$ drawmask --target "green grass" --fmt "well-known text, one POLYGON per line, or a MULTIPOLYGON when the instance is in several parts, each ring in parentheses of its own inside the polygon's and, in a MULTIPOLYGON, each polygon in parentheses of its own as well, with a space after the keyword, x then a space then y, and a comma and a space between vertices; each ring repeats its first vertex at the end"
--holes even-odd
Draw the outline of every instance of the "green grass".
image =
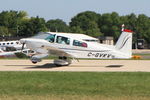
POLYGON ((105 73, 83 72, 0 72, 0 100, 12 100, 12 98, 15 100, 27 100, 25 99, 34 100, 32 99, 41 100, 62 100, 60 99, 69 100, 97 100, 101 99, 112 100, 144 100, 149 100, 150 96, 150 73, 138 72, 132 73, 128 72, 124 72, 112 73, 111 72, 105 73))

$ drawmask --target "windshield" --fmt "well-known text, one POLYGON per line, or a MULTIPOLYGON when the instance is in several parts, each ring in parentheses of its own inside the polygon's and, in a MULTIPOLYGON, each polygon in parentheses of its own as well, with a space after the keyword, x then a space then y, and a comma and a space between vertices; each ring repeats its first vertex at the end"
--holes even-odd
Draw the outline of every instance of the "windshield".
POLYGON ((50 34, 45 32, 41 32, 36 35, 30 38, 42 39, 43 39, 47 38, 50 34))
POLYGON ((51 34, 46 32, 41 32, 36 35, 30 38, 40 39, 44 39, 52 43, 53 41, 54 43, 55 38, 55 34, 51 34))
POLYGON ((55 38, 55 34, 50 34, 44 39, 52 43, 54 42, 55 38))

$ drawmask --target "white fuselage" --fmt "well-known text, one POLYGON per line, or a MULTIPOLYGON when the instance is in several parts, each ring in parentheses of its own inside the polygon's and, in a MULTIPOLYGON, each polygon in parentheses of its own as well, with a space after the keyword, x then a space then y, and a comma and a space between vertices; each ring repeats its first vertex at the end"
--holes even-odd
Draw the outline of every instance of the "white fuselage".
POLYGON ((71 62, 70 58, 81 58, 108 59, 126 59, 131 58, 132 54, 131 49, 132 51, 132 31, 128 30, 124 30, 118 40, 115 46, 107 45, 102 44, 98 43, 98 39, 82 34, 66 33, 48 32, 43 33, 38 35, 31 38, 29 38, 21 39, 20 42, 24 45, 25 44, 27 48, 35 52, 36 53, 31 56, 30 57, 31 61, 34 63, 40 62, 42 58, 47 57, 49 54, 52 55, 58 56, 58 60, 54 60, 54 64, 57 65, 67 65, 71 64, 71 62))
MULTIPOLYGON (((30 38, 26 39, 26 44, 27 48, 28 48, 37 52, 39 52, 45 54, 46 54, 50 53, 51 55, 51 52, 47 50, 42 48, 42 46, 53 47, 63 51, 71 55, 73 56, 71 57, 78 58, 87 58, 104 59, 111 59, 115 58, 116 59, 120 58, 120 59, 124 58, 123 59, 129 58, 131 57, 115 49, 115 46, 106 45, 98 43, 99 42, 94 42, 86 41, 72 37, 69 37, 69 39, 70 43, 68 44, 61 44, 56 42, 56 40, 57 42, 56 37, 53 43, 50 42, 46 40, 42 39, 38 39, 30 38), (74 46, 73 43, 74 40, 78 40, 83 42, 87 44, 87 47, 74 46)), ((64 36, 67 37, 66 35, 62 34, 55 34, 55 37, 60 36, 64 36)))

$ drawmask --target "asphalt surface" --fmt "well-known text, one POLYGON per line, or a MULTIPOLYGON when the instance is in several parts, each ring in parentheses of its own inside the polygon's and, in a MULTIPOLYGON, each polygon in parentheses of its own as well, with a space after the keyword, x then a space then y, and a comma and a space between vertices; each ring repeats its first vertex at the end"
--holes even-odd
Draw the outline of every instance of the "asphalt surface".
POLYGON ((69 66, 58 67, 54 65, 52 60, 43 60, 43 61, 36 64, 32 64, 30 60, 0 60, 0 71, 67 71, 90 72, 150 72, 150 60, 80 60, 79 62, 77 61, 73 61, 73 63, 69 66))

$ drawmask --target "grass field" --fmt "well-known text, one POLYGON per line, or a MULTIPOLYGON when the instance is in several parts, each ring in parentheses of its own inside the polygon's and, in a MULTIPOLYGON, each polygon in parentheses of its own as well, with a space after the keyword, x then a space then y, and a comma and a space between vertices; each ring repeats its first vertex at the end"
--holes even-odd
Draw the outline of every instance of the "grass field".
POLYGON ((105 73, 83 72, 0 72, 0 100, 149 100, 150 98, 150 73, 138 72, 132 73, 126 72, 110 73, 112 72, 105 73))

